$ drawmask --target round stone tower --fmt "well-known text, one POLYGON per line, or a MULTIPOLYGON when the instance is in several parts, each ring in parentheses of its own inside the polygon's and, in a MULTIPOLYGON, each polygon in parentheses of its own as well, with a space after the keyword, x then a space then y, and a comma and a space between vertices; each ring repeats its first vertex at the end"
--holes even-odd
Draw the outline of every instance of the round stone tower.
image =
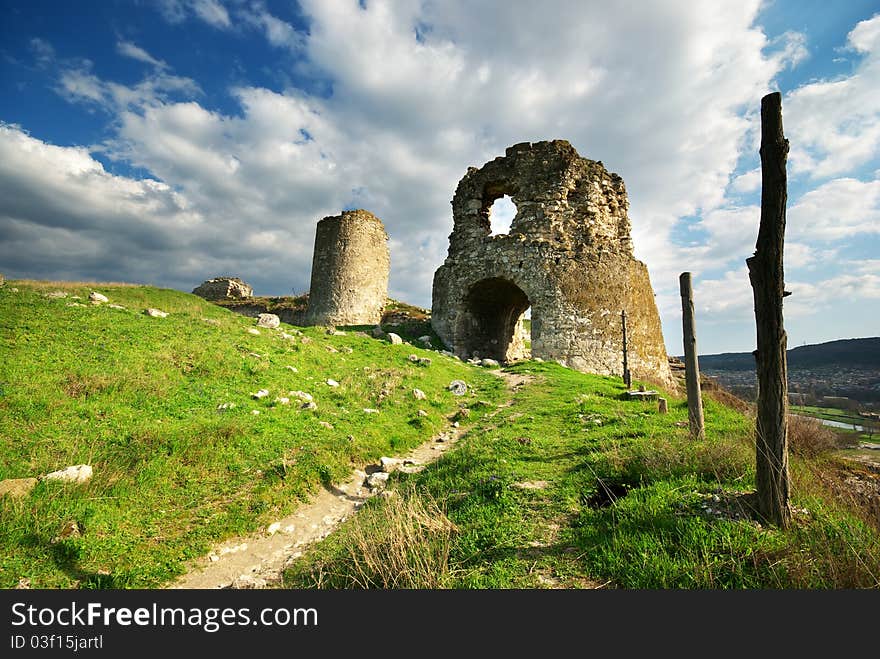
POLYGON ((374 325, 379 323, 386 303, 390 261, 388 237, 381 220, 365 209, 343 211, 341 215, 324 217, 317 225, 312 267, 307 323, 311 325, 374 325))

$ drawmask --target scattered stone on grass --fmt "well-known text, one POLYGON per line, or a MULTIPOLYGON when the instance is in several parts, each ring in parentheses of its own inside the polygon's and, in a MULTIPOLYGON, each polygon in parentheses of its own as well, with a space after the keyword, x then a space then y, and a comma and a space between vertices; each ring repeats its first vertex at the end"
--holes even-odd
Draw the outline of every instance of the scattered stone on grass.
POLYGON ((249 328, 248 327, 247 332, 252 335, 258 336, 261 334, 259 330, 255 328, 249 328))
POLYGON ((89 299, 91 302, 106 303, 110 300, 104 295, 100 293, 93 291, 89 294, 89 299))
POLYGON ((467 385, 464 381, 456 379, 451 382, 448 387, 449 391, 451 391, 453 395, 459 396, 464 395, 467 391, 467 385))
POLYGON ((339 386, 338 382, 332 379, 327 379, 326 382, 327 385, 334 388, 339 386))
POLYGON ((42 477, 46 480, 55 480, 63 482, 78 483, 84 483, 90 480, 93 475, 93 470, 92 466, 85 464, 81 464, 67 467, 68 468, 48 473, 42 477))
POLYGON ((368 476, 365 483, 369 488, 374 489, 384 488, 387 484, 390 474, 385 472, 374 472, 368 476))
POLYGON ((261 399, 269 395, 269 391, 266 389, 261 389, 256 392, 257 393, 253 393, 252 392, 251 397, 255 399, 261 399))
POLYGON ((421 390, 417 388, 415 388, 412 392, 415 399, 418 400, 426 400, 427 397, 425 393, 421 390))
POLYGON ((381 412, 377 409, 371 408, 363 408, 363 412, 369 414, 378 414, 381 412))
POLYGON ((387 338, 391 344, 396 345, 403 345, 403 339, 397 334, 392 332, 387 334, 387 338))
POLYGON ((319 421, 319 425, 327 429, 332 430, 334 429, 334 426, 328 422, 324 421, 319 421))
POLYGON ((168 313, 154 308, 147 308, 144 312, 147 316, 154 317, 163 318, 168 316, 168 313))
POLYGON ((314 397, 310 394, 302 391, 289 391, 288 396, 295 398, 304 402, 312 402, 314 397))
POLYGON ((0 497, 7 495, 14 498, 18 498, 26 496, 38 482, 37 478, 28 477, 24 478, 7 479, 0 481, 0 497))
POLYGON ((279 327, 280 323, 280 319, 278 315, 267 313, 259 313, 257 319, 257 326, 269 329, 273 329, 279 327))

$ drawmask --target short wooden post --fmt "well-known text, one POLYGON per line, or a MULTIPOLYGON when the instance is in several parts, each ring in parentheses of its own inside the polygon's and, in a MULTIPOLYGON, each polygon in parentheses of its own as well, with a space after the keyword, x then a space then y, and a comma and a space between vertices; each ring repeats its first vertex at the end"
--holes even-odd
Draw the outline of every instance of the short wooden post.
POLYGON ((622 326, 623 362, 623 380, 628 390, 631 386, 631 375, 628 366, 627 331, 626 312, 624 309, 621 313, 622 326))
POLYGON ((665 414, 668 412, 668 408, 667 399, 662 397, 658 397, 658 412, 661 414, 665 414))
POLYGON ((761 122, 762 136, 760 150, 762 174, 762 189, 760 221, 755 253, 746 260, 753 293, 757 333, 756 361, 758 385, 756 429, 756 486, 759 512, 766 521, 785 528, 791 520, 787 433, 787 338, 783 321, 783 298, 788 294, 784 289, 783 254, 787 196, 787 181, 786 164, 789 144, 783 133, 781 102, 781 94, 777 92, 763 96, 761 104, 761 122))
POLYGON ((692 284, 690 272, 683 272, 680 276, 680 290, 682 302, 683 322, 683 337, 685 360, 686 387, 688 403, 689 426, 690 434, 693 439, 704 439, 705 435, 703 410, 700 386, 700 379, 697 352, 692 284))

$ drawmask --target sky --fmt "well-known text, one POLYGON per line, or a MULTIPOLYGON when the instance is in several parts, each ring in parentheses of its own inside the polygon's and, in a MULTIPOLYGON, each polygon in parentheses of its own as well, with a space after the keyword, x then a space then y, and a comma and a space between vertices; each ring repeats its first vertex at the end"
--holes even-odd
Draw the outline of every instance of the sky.
MULTIPOLYGON (((518 142, 562 139, 625 179, 636 256, 648 265, 669 354, 682 355, 679 274, 689 270, 693 278, 699 353, 752 351, 755 346, 754 311, 745 260, 754 253, 760 210, 760 98, 781 91, 785 135, 790 142, 785 263, 788 347, 880 333, 880 0, 554 1, 193 0, 0 0, 0 271, 8 278, 137 282, 189 291, 209 277, 240 276, 260 295, 290 295, 308 291, 315 224, 348 208, 366 208, 383 220, 391 240, 390 297, 430 308, 432 276, 447 254, 454 188, 470 166, 480 167, 518 142)), ((500 205, 492 219, 497 231, 512 212, 500 205)))

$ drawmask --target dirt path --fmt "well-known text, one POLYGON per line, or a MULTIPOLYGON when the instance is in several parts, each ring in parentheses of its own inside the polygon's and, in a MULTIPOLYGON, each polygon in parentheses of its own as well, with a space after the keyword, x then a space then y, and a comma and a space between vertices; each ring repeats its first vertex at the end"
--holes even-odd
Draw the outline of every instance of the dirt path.
MULTIPOLYGON (((230 539, 218 545, 206 556, 198 560, 187 573, 166 587, 174 589, 253 588, 271 588, 280 584, 282 574, 287 565, 299 557, 310 544, 320 541, 362 506, 367 499, 379 493, 381 488, 370 488, 364 483, 370 474, 381 470, 379 466, 370 466, 365 470, 355 470, 345 483, 324 489, 308 503, 301 506, 292 514, 271 524, 261 533, 230 539)), ((438 458, 452 447, 466 431, 452 425, 444 431, 402 456, 396 456, 401 462, 397 468, 403 471, 418 471, 438 458)), ((492 372, 503 378, 513 393, 530 380, 530 376, 505 373, 498 370, 492 372)), ((510 399, 503 406, 512 405, 510 399)))

